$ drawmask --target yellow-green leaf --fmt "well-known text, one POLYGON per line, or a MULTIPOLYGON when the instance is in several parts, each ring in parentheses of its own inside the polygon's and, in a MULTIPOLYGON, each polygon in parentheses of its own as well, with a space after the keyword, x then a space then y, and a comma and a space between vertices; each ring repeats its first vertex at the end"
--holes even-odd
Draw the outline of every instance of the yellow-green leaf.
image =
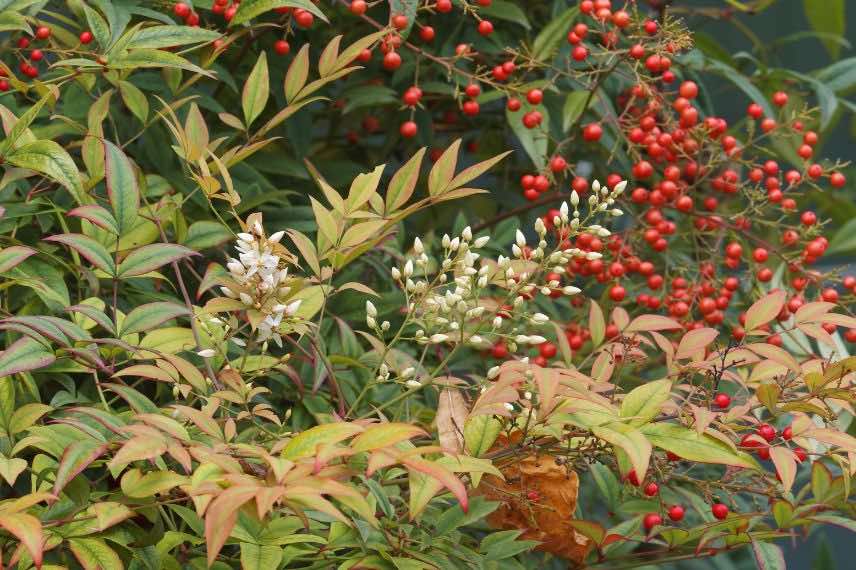
POLYGON ((246 125, 248 128, 261 113, 266 105, 269 97, 269 75, 266 52, 262 50, 256 63, 246 81, 243 88, 242 97, 242 106, 246 125))

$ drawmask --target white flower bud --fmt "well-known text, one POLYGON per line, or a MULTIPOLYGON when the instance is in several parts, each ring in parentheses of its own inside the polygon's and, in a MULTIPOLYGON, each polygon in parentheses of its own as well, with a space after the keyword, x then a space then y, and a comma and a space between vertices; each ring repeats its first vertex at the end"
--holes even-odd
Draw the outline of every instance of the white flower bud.
POLYGON ((374 317, 368 316, 366 318, 366 322, 369 327, 373 329, 377 326, 376 320, 374 317))
POLYGON ((408 260, 405 264, 404 271, 404 277, 408 277, 412 276, 414 269, 414 268, 412 260, 408 260))
POLYGON ((500 367, 498 366, 494 366, 489 369, 487 374, 487 378, 492 380, 498 376, 500 371, 500 367))
POLYGON ((524 391, 524 399, 529 400, 533 399, 532 398, 532 394, 530 391, 526 391, 525 393, 524 391))
POLYGON ((537 335, 531 335, 528 339, 530 344, 535 345, 541 344, 547 341, 545 337, 537 335))
POLYGON ((484 247, 488 242, 489 242, 490 238, 489 236, 484 236, 477 238, 474 242, 473 247, 478 248, 484 247))
POLYGON ((621 209, 615 208, 610 211, 610 214, 615 217, 621 216, 623 215, 623 211, 621 209))
POLYGON ((442 343, 448 340, 449 339, 448 335, 439 333, 435 333, 437 334, 433 334, 430 338, 431 343, 437 344, 442 343))
POLYGON ((448 234, 444 234, 441 241, 442 247, 448 249, 450 245, 451 241, 451 239, 449 235, 448 234))
POLYGON ((406 386, 410 388, 417 388, 422 386, 421 382, 417 380, 407 380, 405 383, 406 386))
POLYGON ((240 300, 246 305, 251 307, 254 303, 253 299, 248 294, 241 292, 239 295, 240 300))
POLYGON ((460 238, 456 237, 457 238, 452 239, 449 245, 449 248, 453 251, 457 251, 460 245, 460 238))
POLYGON ((505 403, 504 406, 508 411, 514 411, 514 406, 510 403, 505 403))
POLYGON ((302 303, 302 300, 299 299, 292 302, 287 305, 285 310, 285 314, 289 316, 293 316, 297 311, 302 303))
POLYGON ((472 235, 472 231, 470 226, 467 226, 462 232, 461 236, 464 241, 471 241, 473 236, 472 235))
POLYGON ((390 325, 391 326, 389 321, 386 320, 381 323, 381 330, 383 331, 387 331, 390 329, 390 325))
POLYGON ((595 260, 600 259, 602 258, 602 254, 598 252, 589 252, 584 256, 589 260, 595 260))
POLYGON ((512 252, 515 257, 521 257, 522 253, 521 247, 516 244, 512 244, 512 252))
POLYGON ((535 221, 534 226, 536 233, 542 236, 545 235, 547 230, 542 218, 538 217, 535 221))
POLYGON ((518 228, 516 231, 516 244, 521 247, 522 247, 526 245, 526 240, 524 235, 518 228))
POLYGON ((614 194, 620 194, 624 192, 628 183, 625 179, 616 184, 613 190, 614 194))
POLYGON ((212 349, 208 348, 210 349, 204 349, 197 351, 197 355, 204 358, 208 358, 212 357, 216 355, 216 351, 212 349))
POLYGON ((565 286, 562 290, 563 294, 570 296, 573 295, 580 293, 581 291, 580 289, 574 286, 565 286))
POLYGON ((395 267, 394 266, 391 270, 391 275, 394 280, 399 281, 401 277, 401 273, 399 269, 395 267))
POLYGON ((377 310, 375 306, 371 301, 367 300, 366 303, 366 314, 370 316, 375 317, 378 315, 377 310))
POLYGON ((595 193, 599 192, 601 188, 601 184, 598 180, 594 180, 592 184, 592 189, 595 193))
POLYGON ((225 295, 230 298, 236 298, 236 295, 232 290, 227 287, 220 287, 221 292, 225 295))
POLYGON ((422 242, 419 237, 416 237, 414 241, 414 247, 413 245, 414 252, 418 255, 419 255, 423 254, 424 250, 424 248, 422 242))
POLYGON ((275 243, 279 243, 284 236, 285 232, 281 230, 273 234, 269 237, 267 241, 275 243))
POLYGON ((482 338, 478 335, 472 335, 469 339, 469 343, 476 345, 480 345, 484 342, 482 338))
POLYGON ((503 323, 503 321, 502 317, 498 316, 497 316, 493 319, 492 326, 495 330, 501 327, 503 323))
POLYGON ((406 378, 414 374, 416 368, 412 367, 408 367, 402 371, 400 375, 402 378, 406 378))

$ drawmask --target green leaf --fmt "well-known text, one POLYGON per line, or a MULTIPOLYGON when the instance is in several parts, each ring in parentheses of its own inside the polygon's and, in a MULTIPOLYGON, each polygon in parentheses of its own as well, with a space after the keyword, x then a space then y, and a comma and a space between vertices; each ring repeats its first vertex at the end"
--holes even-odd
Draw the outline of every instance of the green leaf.
POLYGON ((232 232, 222 224, 218 222, 207 220, 201 220, 190 225, 185 238, 182 242, 182 245, 195 250, 199 250, 218 246, 228 241, 233 238, 232 232))
POLYGON ((0 32, 13 31, 20 30, 25 32, 29 35, 33 35, 32 29, 27 22, 26 18, 22 14, 15 12, 9 11, 0 13, 0 32))
POLYGON ((38 140, 21 146, 6 155, 6 161, 12 165, 38 172, 56 181, 70 192, 78 203, 82 201, 83 190, 78 169, 71 157, 65 149, 57 143, 51 140, 38 140))
POLYGON ((546 61, 565 40, 572 23, 579 13, 579 6, 573 6, 554 18, 545 26, 534 40, 531 52, 533 59, 537 61, 546 61))
POLYGON ((119 81, 118 84, 121 96, 125 104, 128 108, 140 122, 145 124, 148 117, 149 109, 149 104, 146 95, 138 88, 133 84, 127 81, 119 81))
POLYGON ((766 116, 771 117, 775 117, 776 113, 763 93, 745 76, 735 69, 719 61, 707 59, 702 69, 714 72, 726 78, 747 95, 751 101, 760 105, 763 109, 766 116))
POLYGON ((68 541, 68 546, 84 570, 92 570, 119 569, 124 567, 123 563, 115 551, 101 538, 70 538, 68 541))
POLYGON ((242 24, 257 16, 281 7, 301 8, 310 12, 325 22, 329 22, 327 18, 321 10, 313 3, 309 0, 244 0, 240 5, 232 20, 228 23, 230 27, 242 24))
POLYGON ((647 473, 652 449, 648 440, 638 431, 618 422, 603 426, 596 426, 592 428, 592 432, 595 436, 608 442, 626 454, 633 468, 641 479, 647 473))
POLYGON ((524 101, 520 110, 516 112, 506 111, 506 118, 512 130, 517 137, 526 152, 538 170, 543 170, 546 166, 546 158, 548 143, 548 137, 545 130, 550 121, 547 107, 542 107, 539 109, 543 116, 542 124, 536 128, 530 129, 525 126, 522 121, 524 114, 534 109, 531 105, 524 101))
POLYGON ((106 452, 109 444, 99 444, 95 441, 87 438, 72 442, 64 451, 56 471, 53 490, 52 493, 58 496, 67 484, 90 465, 97 459, 106 452))
POLYGON ((0 377, 9 376, 13 374, 34 370, 50 365, 55 359, 55 355, 44 347, 41 343, 27 336, 19 339, 7 347, 0 355, 0 377))
POLYGON ((114 262, 109 253, 103 245, 91 237, 81 234, 61 234, 45 238, 44 241, 60 243, 72 248, 85 258, 97 268, 111 275, 115 275, 115 267, 114 262))
POLYGON ((478 457, 486 453, 493 445, 500 433, 502 426, 501 422, 489 415, 484 414, 472 417, 466 420, 464 427, 464 442, 468 453, 474 457, 478 457))
POLYGON ((827 87, 837 94, 846 95, 851 93, 856 87, 856 57, 849 57, 836 62, 816 72, 815 75, 819 81, 823 82, 827 87))
POLYGON ((492 19, 499 19, 518 24, 528 30, 532 28, 524 11, 518 5, 506 0, 494 0, 489 6, 483 6, 478 8, 478 12, 480 16, 492 19))
POLYGON ((262 112, 269 98, 269 75, 266 52, 262 50, 255 65, 245 83, 242 94, 242 106, 244 114, 246 127, 249 127, 252 123, 262 112))
POLYGON ((419 0, 389 0, 390 10, 390 15, 403 15, 407 17, 407 26, 399 32, 402 38, 403 39, 407 39, 417 18, 416 19, 419 0))
POLYGON ((706 434, 699 435, 696 431, 678 425, 663 422, 644 425, 638 429, 653 445, 660 448, 673 453, 684 459, 701 463, 710 463, 737 466, 757 470, 761 468, 754 459, 744 452, 733 449, 725 443, 706 434))
POLYGON ((818 514, 810 517, 812 520, 826 524, 830 524, 841 527, 850 531, 856 533, 856 522, 852 519, 832 514, 818 514))
POLYGON ((180 316, 186 316, 190 314, 185 306, 170 302, 154 302, 137 307, 130 312, 125 318, 122 324, 120 336, 124 336, 129 334, 148 331, 160 325, 169 320, 175 319, 180 316))
POLYGON ((771 543, 752 540, 752 549, 758 570, 785 570, 787 568, 782 550, 779 546, 771 543))
POLYGON ((84 3, 82 4, 88 27, 102 51, 107 50, 111 43, 111 34, 109 26, 102 16, 95 10, 84 3))
POLYGON ((447 192, 464 186, 470 182, 476 179, 492 168, 501 161, 513 151, 507 151, 484 161, 480 162, 465 169, 460 172, 449 182, 444 191, 447 192))
POLYGON ((135 173, 130 161, 123 151, 109 141, 104 140, 105 168, 107 189, 109 198, 119 230, 120 235, 125 235, 134 225, 136 221, 140 204, 140 196, 135 173))
POLYGON ((284 83, 285 95, 288 102, 292 103, 294 99, 304 86, 308 77, 309 65, 309 44, 304 44, 292 62, 286 74, 284 83))
POLYGON ((128 49, 141 48, 165 48, 191 44, 212 42, 222 36, 218 32, 200 27, 173 25, 160 25, 139 29, 128 45, 128 49))
MULTIPOLYGON (((803 6, 806 17, 812 28, 818 32, 843 37, 845 32, 846 19, 845 8, 845 0, 803 0, 803 6)), ((833 60, 839 59, 841 45, 838 42, 827 40, 821 40, 833 60)))
POLYGON ((158 268, 188 256, 197 255, 192 249, 176 244, 151 244, 137 249, 130 253, 119 265, 118 277, 125 278, 143 275, 158 268))
POLYGON ((29 133, 28 129, 38 115, 44 105, 53 94, 49 92, 42 97, 28 108, 15 122, 6 135, 6 137, 0 144, 0 156, 7 154, 9 150, 14 148, 19 141, 26 143, 28 137, 24 137, 25 133, 29 133))
POLYGON ((567 94, 563 108, 563 129, 566 133, 570 129, 583 113, 589 100, 589 91, 572 91, 567 94))
POLYGON ((12 269, 36 253, 36 250, 23 246, 12 246, 0 250, 0 273, 4 273, 12 269))
POLYGON ((652 420, 659 412, 661 407, 669 398, 672 385, 672 381, 667 379, 648 382, 636 388, 626 395, 621 403, 620 414, 622 418, 631 418, 628 424, 634 426, 640 426, 652 420))
POLYGON ((343 94, 346 102, 342 112, 344 114, 366 107, 379 106, 398 103, 397 93, 389 87, 381 85, 361 85, 348 90, 343 94))
POLYGON ((162 68, 167 68, 182 69, 210 77, 214 77, 213 73, 201 68, 182 57, 167 51, 145 48, 129 51, 115 58, 110 59, 107 66, 114 69, 162 68))
POLYGON ((248 543, 241 543, 240 547, 241 551, 241 568, 248 570, 270 570, 278 568, 282 559, 283 550, 282 547, 274 545, 263 545, 248 543))
POLYGON ((856 219, 852 219, 838 229, 831 240, 827 251, 827 255, 848 253, 856 250, 856 219))

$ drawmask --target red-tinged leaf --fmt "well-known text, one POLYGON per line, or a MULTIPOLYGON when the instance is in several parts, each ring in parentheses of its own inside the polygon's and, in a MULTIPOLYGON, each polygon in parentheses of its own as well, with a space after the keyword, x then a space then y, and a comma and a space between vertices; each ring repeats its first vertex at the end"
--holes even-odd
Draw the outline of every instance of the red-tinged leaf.
POLYGON ((683 328, 681 324, 670 318, 658 315, 642 315, 635 318, 627 327, 624 332, 632 332, 655 331, 677 329, 683 328))
POLYGON ((91 507, 96 516, 97 528, 99 531, 103 531, 123 521, 135 516, 135 513, 125 505, 117 502, 108 501, 96 503, 91 507))
POLYGON ((198 254, 192 250, 181 245, 160 243, 147 245, 132 251, 120 264, 118 270, 118 277, 125 278, 143 275, 180 259, 198 254))
POLYGON ((29 337, 22 337, 6 348, 0 355, 0 377, 9 376, 13 374, 35 370, 49 365, 54 362, 56 358, 54 354, 46 349, 41 343, 29 337))
POLYGON ((116 372, 112 377, 124 377, 129 376, 147 378, 159 381, 171 383, 175 381, 166 371, 156 366, 150 365, 133 365, 116 372))
POLYGON ((771 543, 752 540, 752 548, 758 570, 786 570, 787 566, 785 560, 783 552, 779 546, 771 543))
POLYGON ((167 441, 163 438, 138 436, 126 441, 110 462, 111 468, 116 468, 124 466, 131 462, 152 459, 159 457, 167 451, 167 441))
POLYGON ((93 204, 89 204, 74 209, 68 212, 67 215, 84 219, 99 227, 117 236, 120 232, 117 221, 113 215, 105 208, 99 205, 93 204))
POLYGON ((589 313, 589 320, 588 324, 591 335, 592 344, 595 347, 599 346, 603 341, 605 337, 605 318, 601 307, 592 298, 589 313))
POLYGON ((19 540, 24 546, 30 554, 36 566, 40 567, 42 563, 44 538, 41 521, 33 516, 22 512, 12 513, 4 512, 0 514, 0 526, 19 540))
POLYGON ((792 371, 798 373, 800 372, 800 365, 793 356, 782 348, 766 343, 751 343, 745 347, 761 357, 767 358, 788 368, 792 371))
POLYGON ((308 77, 309 63, 309 44, 304 44, 290 65, 285 77, 284 86, 286 98, 289 103, 293 103, 296 96, 301 90, 305 84, 308 77))
POLYGON ((856 520, 831 514, 819 514, 811 517, 812 520, 826 524, 831 524, 851 531, 852 532, 856 532, 856 520))
POLYGON ((856 328, 856 318, 846 315, 835 313, 828 313, 820 320, 824 323, 829 323, 848 328, 856 328))
POLYGON ((714 339, 718 336, 719 332, 711 328, 703 328, 690 331, 684 335, 679 344, 675 357, 676 359, 693 358, 700 353, 703 359, 705 348, 712 343, 714 339))
POLYGON ((797 468, 795 456, 793 452, 788 448, 781 446, 772 446, 769 451, 774 465, 781 481, 785 492, 790 492, 794 482, 797 468))
POLYGON ((62 234, 44 238, 45 241, 61 243, 70 247, 76 251, 96 267, 111 275, 115 275, 115 264, 109 253, 104 246, 92 238, 82 234, 62 234))
POLYGON ((768 294, 757 301, 747 310, 744 328, 747 332, 751 332, 775 318, 780 312, 785 303, 786 297, 785 291, 775 291, 768 294))
POLYGON ((36 250, 23 246, 13 246, 0 250, 0 273, 4 273, 12 269, 36 253, 36 250))
POLYGON ((385 200, 386 208, 387 212, 393 212, 405 205, 412 195, 416 186, 419 177, 421 164, 426 150, 425 148, 421 148, 394 174, 388 185, 385 200))
POLYGON ((836 307, 836 304, 828 302, 819 301, 804 304, 794 314, 795 323, 799 324, 809 322, 814 322, 818 320, 822 320, 821 317, 836 307))
POLYGON ((425 431, 416 426, 404 423, 386 423, 367 427, 364 432, 354 439, 351 446, 352 450, 356 452, 369 451, 389 447, 399 442, 411 439, 415 437, 427 435, 425 431))
POLYGON ((672 381, 668 379, 661 379, 640 385, 624 396, 620 409, 620 416, 629 420, 629 425, 638 426, 649 422, 659 413, 662 405, 669 399, 672 386, 672 381))
POLYGON ((315 454, 319 445, 337 443, 349 438, 363 431, 363 427, 356 424, 344 422, 336 422, 316 426, 299 434, 286 445, 282 452, 282 458, 292 460, 309 457, 315 454))
POLYGON ((215 497, 206 511, 205 520, 205 534, 207 546, 207 558, 209 567, 213 564, 235 525, 239 510, 244 504, 253 499, 259 489, 255 486, 234 486, 225 490, 215 497))
POLYGON ((72 442, 70 446, 66 448, 61 457, 55 477, 55 481, 52 493, 58 496, 67 484, 96 460, 105 453, 110 444, 107 443, 99 444, 93 440, 88 440, 84 439, 72 442))
POLYGON ((164 493, 182 485, 185 485, 191 482, 190 478, 171 471, 154 471, 144 474, 138 469, 131 469, 125 473, 120 483, 122 491, 126 496, 133 498, 145 498, 164 493))
POLYGON ((122 323, 121 332, 122 336, 133 333, 151 330, 167 321, 181 316, 185 316, 189 315, 189 311, 185 306, 170 302, 155 302, 136 307, 127 315, 122 323))
POLYGON ((172 406, 192 422, 195 426, 205 433, 218 439, 223 439, 223 433, 218 423, 210 416, 192 407, 179 405, 172 406))
POLYGON ((427 182, 429 195, 433 196, 441 194, 448 188, 449 184, 453 178, 457 164, 459 149, 461 143, 461 139, 456 139, 446 149, 438 160, 434 164, 429 173, 427 182))
POLYGON ((812 438, 831 446, 841 448, 849 453, 856 453, 856 438, 846 433, 832 429, 822 428, 815 428, 804 431, 798 435, 802 438, 812 438))
POLYGON ((803 323, 797 325, 798 330, 809 336, 814 338, 833 349, 837 348, 835 340, 823 327, 822 325, 814 323, 803 323))
POLYGON ((120 234, 124 235, 133 227, 138 215, 140 196, 135 173, 130 161, 123 151, 111 142, 104 140, 105 168, 107 190, 117 226, 120 234))
POLYGON ((462 509, 465 513, 468 511, 468 498, 465 486, 453 473, 440 466, 435 463, 414 457, 405 457, 400 460, 405 466, 433 478, 455 495, 459 502, 462 509))
POLYGON ((91 305, 78 304, 78 305, 69 306, 65 310, 72 313, 78 313, 90 319, 112 334, 115 334, 115 327, 111 319, 102 311, 91 305))

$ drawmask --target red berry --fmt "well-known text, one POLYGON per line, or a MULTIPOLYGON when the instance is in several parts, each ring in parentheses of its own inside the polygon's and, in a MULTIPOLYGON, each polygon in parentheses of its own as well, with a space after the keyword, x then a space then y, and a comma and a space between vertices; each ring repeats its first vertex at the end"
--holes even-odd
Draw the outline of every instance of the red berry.
POLYGON ((31 51, 30 55, 30 59, 33 61, 39 61, 43 59, 44 55, 41 49, 35 49, 31 51))
POLYGON ((839 172, 835 172, 830 175, 830 183, 833 187, 838 188, 843 187, 846 183, 846 179, 844 175, 839 172))
POLYGON ((462 105, 462 110, 464 114, 470 116, 474 116, 479 114, 480 108, 479 103, 473 100, 467 100, 462 105))
POLYGON ((287 55, 290 51, 290 46, 288 42, 284 40, 279 40, 274 43, 274 49, 277 54, 282 55, 287 55))
POLYGON ((433 27, 429 26, 425 26, 420 29, 419 34, 421 39, 426 42, 429 42, 433 40, 435 36, 435 31, 433 27))
POLYGON ((759 247, 753 251, 753 258, 756 262, 761 263, 765 262, 768 259, 769 255, 767 250, 759 247))
POLYGON ((679 89, 679 93, 681 97, 685 97, 687 99, 694 99, 698 94, 698 88, 697 84, 693 81, 684 81, 681 85, 679 89))
POLYGON ((543 97, 543 92, 539 89, 532 89, 526 93, 526 97, 528 102, 533 105, 541 104, 543 97))
POLYGON ((714 398, 713 402, 717 407, 722 408, 728 408, 731 402, 731 398, 728 394, 722 393, 718 393, 714 398))
POLYGON ((488 20, 482 20, 478 25, 478 31, 480 35, 486 36, 490 35, 494 29, 493 24, 488 20))
POLYGON ((644 494, 649 497, 657 495, 659 491, 659 487, 657 483, 651 482, 646 485, 644 489, 644 494))
POLYGON ((544 342, 539 347, 539 351, 540 355, 547 359, 555 357, 557 353, 557 347, 554 343, 550 342, 544 342))
POLYGON ((629 483, 635 486, 639 486, 640 482, 639 478, 635 470, 636 469, 632 469, 628 472, 627 477, 627 479, 629 483))
POLYGON ((385 69, 390 70, 394 70, 399 68, 402 61, 401 56, 397 52, 393 51, 388 51, 384 56, 383 61, 383 65, 385 69))
POLYGON ((51 34, 51 28, 45 26, 41 26, 36 29, 35 35, 37 38, 43 40, 48 38, 51 34))
POLYGON ((352 0, 350 6, 350 10, 352 14, 359 15, 363 15, 367 10, 368 6, 365 0, 352 0))
POLYGON ((765 439, 766 441, 770 442, 774 440, 776 436, 776 432, 775 428, 770 425, 765 423, 760 425, 756 431, 758 435, 765 439))
POLYGON ((550 168, 552 172, 558 173, 564 171, 567 166, 567 161, 563 157, 559 156, 554 156, 550 162, 550 168))
POLYGON ((519 111, 522 105, 519 99, 514 98, 510 98, 507 103, 507 109, 512 112, 519 111))
POLYGON ((615 285, 609 290, 609 295, 612 300, 616 302, 621 302, 625 298, 626 292, 625 288, 620 285, 615 285))
POLYGON ((177 2, 173 7, 173 11, 176 16, 183 18, 191 13, 191 9, 189 5, 183 2, 177 2))
POLYGON ((496 359, 504 359, 508 355, 508 351, 506 346, 503 342, 499 342, 494 344, 491 350, 491 355, 496 359))
POLYGON ((407 16, 401 14, 397 14, 392 17, 391 21, 394 27, 400 30, 405 29, 408 25, 408 20, 407 16))
POLYGON ((452 4, 451 0, 437 0, 435 7, 436 10, 441 13, 449 13, 452 9, 452 4))
POLYGON ((716 503, 711 506, 711 511, 714 517, 720 520, 724 520, 728 516, 729 510, 725 504, 721 503, 716 503))
POLYGON ((295 21, 299 27, 304 28, 310 28, 314 21, 314 17, 312 13, 308 11, 300 9, 294 9, 293 16, 295 21))
POLYGON ((658 525, 662 524, 662 518, 659 514, 655 513, 649 513, 644 516, 643 521, 643 525, 646 530, 649 531, 658 525))
POLYGON ((779 91, 773 94, 772 98, 772 102, 777 106, 782 107, 787 104, 788 100, 788 96, 785 92, 779 91))
POLYGON ((0 92, 5 92, 9 90, 10 88, 10 84, 8 80, 4 79, 0 79, 0 92))
POLYGON ((79 35, 79 39, 82 44, 87 44, 91 43, 94 38, 93 34, 89 31, 84 31, 79 35))
POLYGON ((588 50, 583 46, 578 46, 573 47, 575 48, 572 51, 572 58, 576 61, 581 61, 585 60, 588 56, 588 50))
POLYGON ((788 440, 792 439, 793 435, 793 431, 791 426, 786 426, 782 431, 781 435, 784 440, 788 440))
POLYGON ((417 124, 413 121, 405 121, 400 127, 400 134, 405 138, 410 138, 414 137, 417 133, 418 129, 417 124))
POLYGON ((595 123, 590 123, 592 124, 585 125, 583 129, 583 136, 584 140, 591 142, 599 141, 603 133, 602 128, 599 124, 595 123))
POLYGON ((681 521, 684 517, 685 512, 684 508, 680 505, 673 505, 668 509, 667 513, 670 519, 676 522, 681 521))

